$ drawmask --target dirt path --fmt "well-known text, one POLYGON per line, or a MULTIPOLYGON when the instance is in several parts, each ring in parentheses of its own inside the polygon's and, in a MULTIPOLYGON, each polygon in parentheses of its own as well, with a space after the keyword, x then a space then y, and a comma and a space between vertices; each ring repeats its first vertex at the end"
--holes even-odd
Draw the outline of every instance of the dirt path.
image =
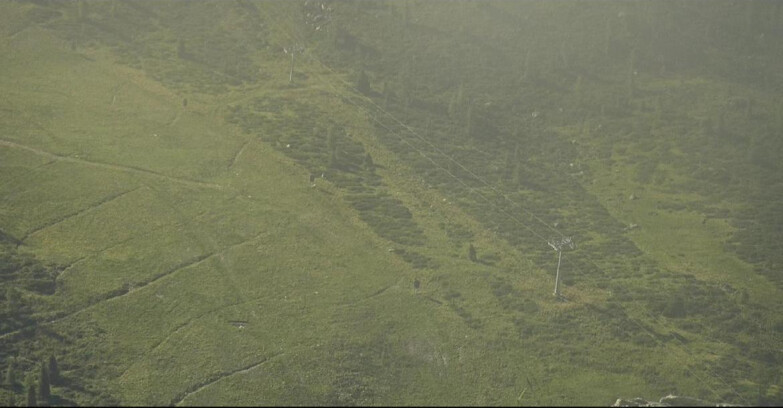
POLYGON ((91 161, 67 156, 63 156, 7 140, 0 139, 0 146, 24 150, 58 161, 73 163, 99 168, 144 175, 164 180, 171 182, 195 187, 221 190, 224 188, 217 184, 198 181, 170 176, 150 170, 131 166, 127 166, 91 161))
POLYGON ((231 371, 217 373, 211 376, 202 382, 192 385, 185 391, 176 396, 169 404, 171 406, 177 406, 190 396, 209 386, 210 386, 224 379, 235 375, 247 373, 278 357, 285 355, 285 353, 280 353, 270 357, 266 357, 259 361, 250 365, 231 371))
POLYGON ((120 198, 139 189, 141 187, 137 187, 132 189, 110 195, 93 204, 69 214, 37 227, 26 233, 20 240, 23 242, 28 238, 41 231, 55 226, 72 218, 77 217, 92 210, 96 209, 112 201, 120 198))
POLYGON ((197 266, 213 257, 221 255, 232 249, 255 241, 268 233, 262 232, 249 239, 225 247, 219 250, 203 254, 177 265, 170 269, 153 277, 149 280, 140 284, 132 290, 124 291, 117 291, 113 293, 109 293, 105 298, 95 301, 79 309, 67 313, 47 322, 34 324, 0 335, 0 340, 20 334, 26 330, 38 326, 44 326, 51 325, 79 314, 102 303, 118 299, 149 286, 158 281, 184 269, 197 266))
POLYGON ((234 166, 246 148, 250 143, 250 141, 246 141, 241 147, 234 156, 229 166, 228 167, 230 170, 234 166))

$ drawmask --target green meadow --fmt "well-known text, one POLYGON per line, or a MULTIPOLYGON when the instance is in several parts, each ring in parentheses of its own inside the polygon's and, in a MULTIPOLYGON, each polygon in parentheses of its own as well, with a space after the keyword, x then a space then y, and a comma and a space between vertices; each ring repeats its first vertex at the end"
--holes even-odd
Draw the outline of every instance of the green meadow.
POLYGON ((3 300, 0 333, 1 403, 25 405, 33 392, 39 405, 612 405, 618 398, 656 400, 669 394, 739 405, 783 404, 781 198, 783 107, 780 100, 783 10, 777 2, 625 2, 149 1, 77 0, 0 2, 0 296, 3 300), (553 296, 558 255, 546 242, 573 236, 577 248, 562 252, 560 296, 553 296), (41 366, 56 357, 58 375, 41 366), (41 394, 44 370, 51 389, 41 394))

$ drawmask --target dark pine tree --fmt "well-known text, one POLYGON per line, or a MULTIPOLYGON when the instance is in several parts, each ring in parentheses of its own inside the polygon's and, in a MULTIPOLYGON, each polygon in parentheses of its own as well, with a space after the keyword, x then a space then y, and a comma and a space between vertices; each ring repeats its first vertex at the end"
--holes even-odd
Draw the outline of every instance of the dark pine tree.
POLYGON ((34 384, 30 384, 28 387, 27 392, 27 406, 30 407, 36 407, 37 405, 36 391, 35 386, 34 384))
POLYGON ((338 155, 337 134, 337 130, 332 126, 330 126, 327 131, 327 148, 329 152, 329 167, 336 167, 338 163, 339 159, 338 155))
POLYGON ((363 167, 367 170, 372 170, 374 167, 374 163, 371 156, 369 152, 367 152, 364 158, 363 163, 363 167))
POLYGON ((5 377, 5 383, 10 389, 14 389, 14 388, 16 384, 16 374, 14 364, 15 363, 11 360, 6 370, 5 377))
POLYGON ((50 396, 50 382, 48 370, 47 366, 42 360, 40 371, 38 385, 38 396, 40 399, 42 404, 48 403, 50 396))
POLYGON ((371 90, 369 78, 364 70, 360 70, 357 75, 357 79, 356 88, 359 92, 365 95, 369 95, 371 92, 371 90))
POLYGON ((474 262, 478 261, 477 260, 477 256, 476 251, 473 245, 471 244, 470 243, 468 250, 468 255, 470 260, 474 262))
POLYGON ((48 363, 48 371, 50 383, 52 385, 57 385, 60 381, 58 364, 56 359, 54 355, 50 355, 48 363))
POLYGON ((177 50, 177 54, 179 58, 186 58, 187 54, 186 47, 184 41, 185 40, 180 39, 179 41, 178 39, 177 50))

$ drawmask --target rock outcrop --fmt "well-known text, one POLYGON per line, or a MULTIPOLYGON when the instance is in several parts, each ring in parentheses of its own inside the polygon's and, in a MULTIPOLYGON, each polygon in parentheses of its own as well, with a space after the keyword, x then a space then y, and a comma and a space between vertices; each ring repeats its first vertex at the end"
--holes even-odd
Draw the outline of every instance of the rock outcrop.
POLYGON ((648 401, 642 398, 636 398, 629 400, 618 398, 612 406, 615 407, 727 407, 736 406, 738 405, 723 403, 716 403, 694 398, 681 396, 669 395, 661 398, 658 402, 652 401, 648 401))

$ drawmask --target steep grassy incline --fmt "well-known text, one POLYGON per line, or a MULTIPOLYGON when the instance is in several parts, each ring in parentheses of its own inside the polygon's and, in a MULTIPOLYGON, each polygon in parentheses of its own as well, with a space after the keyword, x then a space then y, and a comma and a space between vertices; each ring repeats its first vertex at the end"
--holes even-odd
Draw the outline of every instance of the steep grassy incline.
MULTIPOLYGON (((685 51, 678 49, 628 87, 626 73, 633 33, 621 16, 582 37, 530 37, 525 48, 513 48, 508 36, 533 33, 549 19, 563 25, 589 14, 583 30, 619 10, 603 2, 580 11, 571 3, 463 3, 452 9, 430 3, 326 2, 120 2, 0 3, 0 91, 0 235, 4 256, 2 290, 7 314, 18 315, 0 333, 0 368, 13 364, 19 378, 36 375, 40 358, 57 354, 65 380, 53 388, 54 403, 151 405, 610 404, 618 397, 656 398, 671 393, 744 404, 776 402, 781 398, 779 293, 772 260, 761 273, 723 246, 742 231, 733 223, 745 208, 739 180, 725 202, 696 181, 725 154, 717 137, 701 155, 705 169, 691 165, 699 143, 679 141, 682 134, 698 136, 691 117, 715 117, 713 97, 734 88, 730 79, 704 78, 678 59, 685 51), (574 233, 579 249, 564 255, 563 301, 551 296, 556 256, 545 239, 574 233), (596 58, 577 45, 607 47, 601 68, 589 68, 596 58), (692 90, 700 91, 687 114, 673 108, 692 90), (678 82, 659 70, 669 63, 689 74, 678 82), (526 14, 537 18, 515 29, 526 14)), ((742 94, 759 102, 758 119, 771 117, 772 97, 759 89, 742 94)), ((2 389, 20 400, 24 390, 17 384, 2 389)), ((729 124, 719 131, 727 141, 740 125, 729 124)), ((745 166, 741 177, 761 173, 758 167, 745 166)), ((639 60, 654 60, 644 47, 639 60)))
MULTIPOLYGON (((676 349, 710 368, 687 374, 714 379, 718 390, 704 391, 714 399, 763 404, 780 398, 780 307, 781 271, 779 266, 781 174, 781 122, 779 94, 783 77, 771 67, 780 64, 780 32, 781 8, 772 3, 693 3, 463 2, 448 8, 435 3, 374 3, 343 7, 334 2, 327 32, 302 25, 299 39, 317 44, 315 59, 355 74, 346 83, 353 93, 367 96, 350 99, 377 121, 378 139, 427 182, 540 266, 555 267, 546 239, 561 234, 575 235, 581 247, 568 257, 567 298, 595 292, 604 294, 578 304, 630 317, 631 327, 647 326, 637 333, 615 333, 623 340, 657 347, 669 332, 676 349)), ((654 373, 645 370, 648 383, 661 383, 654 373)), ((573 334, 560 331, 565 340, 573 334)))
MULTIPOLYGON (((256 135, 242 134, 209 114, 220 99, 203 95, 194 97, 183 107, 182 97, 147 77, 144 72, 116 64, 101 46, 75 50, 48 30, 31 24, 3 38, 2 87, 4 91, 2 154, 2 230, 20 243, 19 250, 58 265, 55 294, 43 295, 21 289, 24 302, 37 305, 33 325, 2 333, 4 367, 14 358, 16 371, 36 372, 36 360, 52 352, 59 357, 64 382, 52 390, 60 403, 187 404, 443 403, 509 401, 518 394, 516 379, 505 394, 474 391, 493 389, 492 377, 505 356, 484 354, 487 337, 462 323, 463 318, 444 305, 437 276, 432 269, 414 271, 410 264, 425 257, 409 254, 373 233, 328 176, 310 187, 307 171, 274 151, 256 135), (413 279, 422 281, 419 290, 414 292, 413 279)), ((467 289, 476 270, 489 271, 466 260, 463 249, 433 225, 445 216, 464 225, 471 221, 453 209, 430 215, 421 213, 421 238, 437 242, 426 251, 451 276, 463 275, 467 289)), ((303 113, 284 110, 271 117, 277 137, 285 137, 310 110, 317 112, 319 89, 288 89, 283 71, 255 93, 225 95, 232 99, 312 100, 303 113)), ((442 202, 438 196, 416 196, 416 190, 385 187, 406 201, 442 202)), ((41 9, 29 4, 5 5, 11 19, 41 9)), ((379 166, 387 162, 378 154, 379 166)))

